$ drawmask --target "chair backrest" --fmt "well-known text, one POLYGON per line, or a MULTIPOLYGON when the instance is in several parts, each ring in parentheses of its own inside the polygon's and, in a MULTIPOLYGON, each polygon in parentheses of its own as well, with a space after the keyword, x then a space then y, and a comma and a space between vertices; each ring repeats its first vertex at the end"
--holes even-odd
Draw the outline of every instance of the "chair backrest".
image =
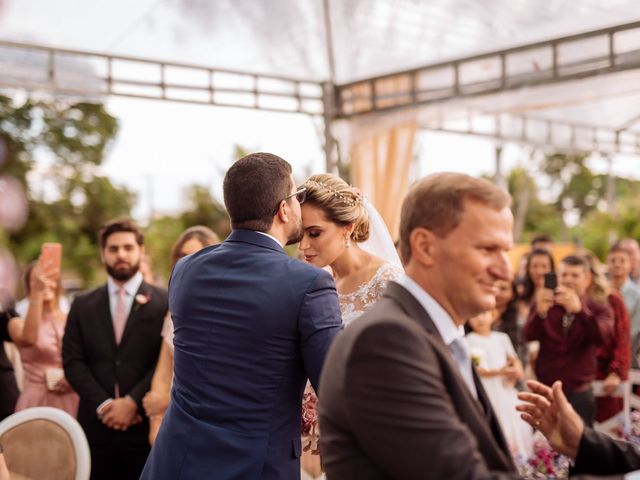
POLYGON ((49 407, 35 407, 18 412, 8 417, 0 423, 0 441, 4 448, 4 454, 9 471, 18 477, 42 480, 88 480, 90 475, 90 450, 85 435, 77 421, 64 411, 49 407))

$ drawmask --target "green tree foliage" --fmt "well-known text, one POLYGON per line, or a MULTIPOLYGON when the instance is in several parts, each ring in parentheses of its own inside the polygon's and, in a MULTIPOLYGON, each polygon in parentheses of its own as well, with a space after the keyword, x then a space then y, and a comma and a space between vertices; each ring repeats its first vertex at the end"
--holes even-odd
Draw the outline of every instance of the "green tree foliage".
POLYGON ((638 215, 640 208, 640 190, 636 190, 637 193, 623 196, 616 202, 613 214, 604 211, 594 210, 585 217, 584 221, 575 228, 576 237, 580 239, 584 246, 595 253, 603 260, 608 250, 615 241, 628 237, 640 239, 640 223, 638 215))
POLYGON ((153 258, 153 267, 154 273, 164 279, 168 279, 170 272, 170 253, 173 245, 181 233, 188 228, 197 225, 203 225, 209 227, 217 233, 222 241, 230 231, 230 225, 226 211, 222 205, 214 199, 207 187, 200 185, 192 185, 185 190, 183 194, 185 199, 183 212, 176 215, 165 215, 154 218, 145 231, 147 253, 153 258))
POLYGON ((37 257, 42 241, 57 241, 63 244, 65 270, 74 272, 85 285, 90 284, 101 271, 97 235, 100 227, 108 220, 129 215, 135 199, 135 195, 124 188, 115 186, 107 177, 99 175, 97 167, 101 166, 108 148, 118 132, 118 120, 109 114, 101 104, 64 101, 38 101, 28 100, 17 106, 10 98, 0 96, 0 137, 7 146, 7 157, 0 167, 0 175, 11 175, 19 180, 26 189, 29 205, 29 216, 23 230, 8 235, 9 248, 20 263, 25 264, 37 257), (36 156, 49 159, 47 174, 36 174, 36 156), (49 191, 44 192, 34 183, 41 183, 44 178, 51 184, 49 191), (35 174, 36 179, 30 182, 30 177, 35 174))
POLYGON ((640 181, 617 177, 613 179, 615 198, 615 203, 611 209, 606 203, 608 175, 594 173, 587 165, 588 154, 572 155, 556 153, 546 156, 534 173, 537 178, 544 177, 548 182, 550 190, 559 192, 552 201, 546 202, 540 198, 538 185, 530 171, 522 168, 515 168, 508 174, 508 188, 513 197, 513 207, 515 219, 515 237, 517 241, 527 242, 537 233, 547 233, 558 241, 570 241, 578 238, 582 245, 603 258, 612 241, 628 236, 640 239, 640 223, 637 215, 640 205, 640 181), (573 215, 576 224, 570 228, 564 222, 569 214, 573 215))

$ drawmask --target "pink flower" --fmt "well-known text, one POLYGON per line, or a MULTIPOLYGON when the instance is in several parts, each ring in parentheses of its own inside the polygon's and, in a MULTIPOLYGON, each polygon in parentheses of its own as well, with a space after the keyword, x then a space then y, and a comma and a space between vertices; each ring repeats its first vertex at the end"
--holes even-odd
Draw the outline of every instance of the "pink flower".
POLYGON ((135 297, 135 302, 140 305, 144 305, 148 303, 151 299, 151 296, 148 294, 137 294, 135 297))
POLYGON ((317 408, 318 399, 311 387, 307 387, 302 400, 301 430, 302 442, 304 451, 310 451, 315 454, 319 454, 319 434, 317 408))

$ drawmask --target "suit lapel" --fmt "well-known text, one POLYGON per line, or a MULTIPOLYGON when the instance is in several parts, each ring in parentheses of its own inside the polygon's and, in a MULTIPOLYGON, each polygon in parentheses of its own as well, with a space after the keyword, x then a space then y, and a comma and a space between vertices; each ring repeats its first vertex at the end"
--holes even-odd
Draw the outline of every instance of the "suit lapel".
POLYGON ((509 447, 503 432, 499 424, 489 398, 474 368, 473 371, 474 379, 476 387, 478 393, 479 403, 484 410, 484 415, 490 428, 494 438, 502 450, 507 454, 506 456, 509 462, 511 460, 511 456, 509 452, 509 447))
MULTIPOLYGON (((466 384, 459 370, 459 367, 449 348, 445 343, 428 313, 415 297, 407 290, 400 285, 394 282, 389 282, 385 295, 395 299, 408 316, 416 321, 427 330, 437 347, 443 352, 443 356, 448 359, 452 371, 457 373, 459 377, 458 379, 461 384, 466 384)), ((467 387, 463 390, 468 394, 468 400, 474 404, 480 414, 484 416, 486 410, 485 405, 481 404, 481 396, 476 400, 467 387)), ((473 370, 474 380, 476 379, 475 370, 473 370)), ((477 387, 479 382, 475 381, 477 387)))
MULTIPOLYGON (((422 326, 429 333, 435 347, 441 350, 443 356, 450 365, 450 369, 458 378, 458 384, 464 385, 464 380, 459 371, 458 365, 451 353, 449 348, 444 342, 428 313, 413 295, 401 285, 391 281, 383 295, 393 299, 406 314, 422 326)), ((494 438, 498 447, 502 450, 501 460, 504 465, 515 469, 506 441, 486 393, 474 368, 473 371, 474 381, 478 395, 477 401, 473 396, 468 388, 461 389, 467 397, 467 401, 476 406, 478 415, 485 419, 483 428, 488 436, 494 438)))
POLYGON ((390 281, 384 294, 384 296, 392 298, 408 316, 416 321, 431 334, 435 335, 442 346, 446 346, 432 320, 427 312, 417 299, 407 290, 396 282, 390 281))
POLYGON ((150 293, 151 288, 144 280, 141 284, 134 297, 131 307, 119 346, 122 346, 129 336, 132 329, 137 321, 139 321, 139 317, 146 304, 138 303, 137 298, 141 295, 149 301, 151 300, 150 293))
POLYGON ((106 284, 102 289, 98 298, 98 304, 96 310, 100 327, 104 329, 104 335, 115 349, 116 346, 114 329, 110 306, 108 286, 106 284))

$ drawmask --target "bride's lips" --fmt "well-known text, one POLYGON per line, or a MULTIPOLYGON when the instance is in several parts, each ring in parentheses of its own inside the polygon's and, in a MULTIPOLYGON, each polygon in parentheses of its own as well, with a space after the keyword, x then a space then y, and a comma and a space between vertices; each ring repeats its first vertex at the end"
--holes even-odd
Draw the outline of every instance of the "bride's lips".
POLYGON ((305 261, 310 262, 308 263, 312 262, 313 259, 316 258, 316 255, 308 255, 310 256, 305 255, 305 257, 304 255, 305 261))

